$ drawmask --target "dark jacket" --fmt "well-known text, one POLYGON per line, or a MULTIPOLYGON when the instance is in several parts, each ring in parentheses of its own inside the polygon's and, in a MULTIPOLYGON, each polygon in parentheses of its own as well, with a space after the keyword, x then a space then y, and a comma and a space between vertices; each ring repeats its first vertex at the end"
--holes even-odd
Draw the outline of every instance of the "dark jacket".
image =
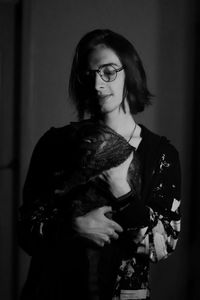
MULTIPOLYGON (((70 207, 67 201, 64 203, 55 197, 55 190, 59 187, 55 176, 62 170, 67 170, 67 174, 73 173, 74 163, 74 140, 76 140, 76 132, 72 128, 72 124, 61 128, 52 128, 40 139, 35 148, 32 157, 24 187, 23 203, 20 209, 20 217, 18 229, 20 246, 32 257, 29 273, 22 294, 22 299, 31 300, 60 300, 68 299, 69 295, 74 299, 93 299, 91 295, 97 293, 101 300, 112 299, 118 299, 121 292, 127 292, 142 293, 147 300, 149 296, 149 285, 148 280, 149 262, 155 262, 166 257, 175 249, 180 229, 180 166, 178 153, 168 140, 153 133, 143 126, 141 134, 142 140, 137 150, 137 155, 141 165, 141 174, 142 184, 140 197, 132 201, 131 209, 125 212, 124 218, 131 219, 131 233, 130 238, 124 237, 100 249, 77 237, 72 228, 72 217, 70 207), (92 277, 94 265, 91 261, 95 261, 98 268, 98 284, 94 283, 94 290, 90 289, 93 285, 92 280, 97 277, 92 277), (98 285, 98 291, 95 290, 98 285)), ((132 193, 124 196, 131 201, 132 193)))

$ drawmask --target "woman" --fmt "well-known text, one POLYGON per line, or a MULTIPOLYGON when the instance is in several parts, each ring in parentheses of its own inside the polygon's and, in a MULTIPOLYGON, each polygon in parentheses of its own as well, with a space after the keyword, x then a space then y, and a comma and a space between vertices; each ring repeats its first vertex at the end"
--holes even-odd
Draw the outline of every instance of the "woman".
POLYGON ((79 299, 105 300, 110 299, 150 299, 150 292, 148 280, 149 264, 167 258, 175 248, 180 230, 180 166, 178 153, 168 140, 153 133, 142 125, 136 124, 133 115, 142 111, 150 102, 151 95, 147 89, 145 72, 141 61, 133 45, 122 36, 109 30, 94 30, 83 37, 77 46, 73 61, 69 85, 70 94, 77 108, 80 120, 61 128, 51 128, 39 141, 34 150, 24 188, 23 204, 20 209, 21 217, 19 221, 19 239, 21 247, 32 256, 30 270, 22 294, 22 299, 79 299))

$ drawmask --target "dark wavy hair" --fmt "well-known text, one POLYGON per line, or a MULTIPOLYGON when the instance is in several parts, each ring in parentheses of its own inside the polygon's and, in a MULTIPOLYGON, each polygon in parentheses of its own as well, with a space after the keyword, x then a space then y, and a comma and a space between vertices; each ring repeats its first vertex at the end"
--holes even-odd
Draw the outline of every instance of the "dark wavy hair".
MULTIPOLYGON (((96 29, 83 36, 76 47, 72 65, 69 83, 69 94, 77 109, 79 118, 82 119, 86 112, 95 116, 94 99, 91 97, 94 97, 87 85, 82 84, 79 79, 81 72, 87 68, 89 55, 97 46, 101 44, 113 50, 119 58, 124 68, 125 75, 124 98, 126 97, 130 107, 131 114, 136 114, 143 111, 145 107, 150 104, 152 95, 147 88, 146 77, 145 71, 141 60, 135 48, 126 38, 119 34, 107 29, 96 29)), ((123 100, 122 105, 124 110, 124 102, 123 100)))

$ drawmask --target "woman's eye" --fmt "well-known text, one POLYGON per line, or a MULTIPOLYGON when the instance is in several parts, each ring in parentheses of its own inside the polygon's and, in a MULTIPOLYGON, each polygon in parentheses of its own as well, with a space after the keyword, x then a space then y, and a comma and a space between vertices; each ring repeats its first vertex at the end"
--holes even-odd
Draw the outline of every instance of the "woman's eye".
POLYGON ((113 75, 114 73, 114 71, 107 70, 103 72, 105 73, 103 74, 110 76, 108 75, 113 75))
POLYGON ((107 68, 103 70, 104 75, 107 76, 111 76, 115 74, 115 70, 112 68, 107 68))
POLYGON ((104 69, 104 73, 108 74, 112 74, 115 73, 115 69, 112 67, 107 67, 104 69))

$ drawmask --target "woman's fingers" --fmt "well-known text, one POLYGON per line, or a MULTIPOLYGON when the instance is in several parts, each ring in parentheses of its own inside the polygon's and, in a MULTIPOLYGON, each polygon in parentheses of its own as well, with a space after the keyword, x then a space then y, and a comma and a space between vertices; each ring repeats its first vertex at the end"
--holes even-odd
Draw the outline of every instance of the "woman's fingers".
POLYGON ((111 241, 109 236, 105 234, 100 234, 96 240, 95 241, 96 244, 102 247, 103 247, 107 244, 110 244, 111 242, 111 241))
POLYGON ((123 228, 116 222, 112 220, 108 219, 110 221, 108 221, 111 228, 115 230, 113 231, 116 231, 120 233, 123 232, 123 228))
POLYGON ((105 213, 110 212, 112 211, 112 207, 110 206, 103 206, 98 209, 102 212, 101 213, 105 215, 105 213))
MULTIPOLYGON (((106 221, 106 222, 109 227, 110 228, 115 231, 122 232, 123 232, 123 228, 116 222, 110 219, 105 216, 107 220, 106 221)), ((100 208, 101 211, 104 215, 109 212, 112 212, 112 207, 108 206, 104 206, 100 208)))
POLYGON ((106 241, 104 242, 109 244, 111 241, 110 242, 110 237, 108 235, 104 235, 103 240, 106 241))
POLYGON ((76 231, 79 235, 88 239, 96 243, 97 245, 102 246, 111 242, 112 239, 118 239, 119 237, 119 232, 120 234, 123 230, 123 229, 119 224, 105 216, 106 213, 112 212, 112 207, 108 206, 104 206, 94 210, 86 214, 86 215, 75 218, 74 223, 74 227, 76 231))
POLYGON ((119 235, 113 230, 115 229, 111 230, 110 231, 108 235, 110 238, 114 239, 118 239, 119 237, 119 235))
MULTIPOLYGON (((123 232, 123 228, 116 222, 110 219, 105 216, 106 218, 106 225, 108 229, 108 233, 112 238, 116 239, 120 236, 116 233, 119 232, 119 233, 123 232)), ((112 207, 108 206, 106 206, 99 208, 103 211, 102 212, 104 215, 109 212, 112 212, 112 207)))

